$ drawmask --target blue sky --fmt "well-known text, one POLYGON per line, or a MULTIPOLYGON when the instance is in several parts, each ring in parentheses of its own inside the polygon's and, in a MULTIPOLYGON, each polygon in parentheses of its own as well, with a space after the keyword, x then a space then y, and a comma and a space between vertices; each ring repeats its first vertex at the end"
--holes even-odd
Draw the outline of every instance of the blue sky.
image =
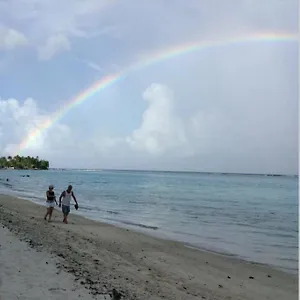
MULTIPOLYGON (((184 55, 146 67, 132 73, 125 79, 95 95, 71 111, 35 140, 23 151, 23 155, 38 155, 50 160, 52 167, 165 169, 234 172, 259 172, 296 173, 298 165, 298 70, 298 44, 289 42, 243 44, 209 49, 184 55)), ((137 62, 145 54, 175 46, 208 39, 217 40, 226 36, 232 38, 258 32, 298 33, 298 5, 296 0, 282 1, 277 0, 183 1, 154 1, 52 0, 12 0, 0 2, 0 155, 7 155, 15 152, 18 145, 27 134, 47 119, 62 105, 97 80, 137 62)))

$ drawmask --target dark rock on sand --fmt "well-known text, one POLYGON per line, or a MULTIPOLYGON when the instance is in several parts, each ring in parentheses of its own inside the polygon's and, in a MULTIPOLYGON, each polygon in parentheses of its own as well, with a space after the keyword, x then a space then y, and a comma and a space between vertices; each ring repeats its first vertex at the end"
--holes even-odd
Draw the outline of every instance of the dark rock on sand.
POLYGON ((113 289, 112 292, 112 300, 120 300, 122 296, 121 292, 120 294, 116 289, 113 289))

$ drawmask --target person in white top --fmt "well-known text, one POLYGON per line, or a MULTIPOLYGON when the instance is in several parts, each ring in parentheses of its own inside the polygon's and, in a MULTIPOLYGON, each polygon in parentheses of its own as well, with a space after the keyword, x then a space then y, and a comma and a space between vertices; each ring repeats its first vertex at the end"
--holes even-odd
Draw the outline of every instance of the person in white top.
POLYGON ((68 223, 67 219, 68 215, 70 212, 70 206, 71 198, 73 198, 76 204, 75 203, 75 208, 77 211, 78 207, 78 203, 76 198, 72 190, 72 186, 70 184, 67 189, 61 193, 59 200, 59 207, 62 207, 63 217, 64 215, 63 221, 66 225, 68 223))

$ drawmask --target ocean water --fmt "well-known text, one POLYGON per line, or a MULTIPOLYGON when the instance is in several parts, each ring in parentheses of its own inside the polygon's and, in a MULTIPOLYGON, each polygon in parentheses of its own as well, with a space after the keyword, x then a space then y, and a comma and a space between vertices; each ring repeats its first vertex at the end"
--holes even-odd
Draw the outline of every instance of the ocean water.
POLYGON ((74 192, 78 199, 80 208, 77 212, 73 209, 72 213, 78 213, 92 219, 143 231, 149 234, 169 239, 181 241, 190 246, 235 256, 245 260, 271 265, 289 272, 296 273, 298 269, 298 177, 276 176, 190 173, 176 172, 114 171, 65 170, 33 171, 0 170, 0 193, 15 195, 40 204, 45 204, 45 193, 49 184, 54 184, 57 197, 71 183, 74 188, 74 192), (8 183, 5 178, 10 178, 8 183))

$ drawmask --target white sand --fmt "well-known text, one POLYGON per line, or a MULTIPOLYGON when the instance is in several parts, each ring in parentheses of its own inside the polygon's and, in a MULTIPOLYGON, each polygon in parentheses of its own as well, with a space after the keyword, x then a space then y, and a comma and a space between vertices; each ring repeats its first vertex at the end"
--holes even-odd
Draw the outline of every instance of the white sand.
POLYGON ((93 299, 86 289, 75 284, 73 276, 63 271, 57 269, 56 265, 58 259, 43 251, 39 253, 33 249, 28 247, 27 243, 22 242, 7 229, 0 226, 0 300, 14 300, 18 299, 27 300, 56 299, 54 300, 81 299, 89 300, 93 299))

